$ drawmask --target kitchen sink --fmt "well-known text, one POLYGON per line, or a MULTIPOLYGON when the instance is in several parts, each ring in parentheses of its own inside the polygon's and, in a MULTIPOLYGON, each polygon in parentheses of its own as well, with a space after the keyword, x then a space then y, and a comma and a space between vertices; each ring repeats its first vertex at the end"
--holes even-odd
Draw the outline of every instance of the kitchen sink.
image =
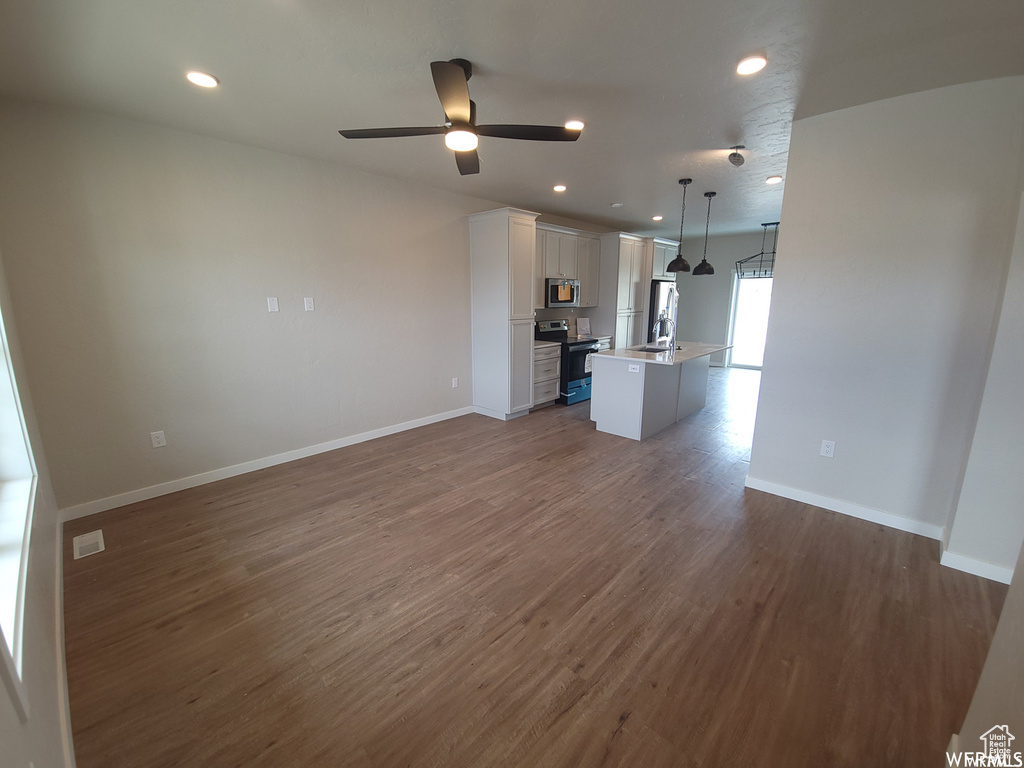
POLYGON ((656 346, 646 346, 635 350, 637 351, 649 353, 658 353, 670 351, 674 351, 672 347, 656 346))

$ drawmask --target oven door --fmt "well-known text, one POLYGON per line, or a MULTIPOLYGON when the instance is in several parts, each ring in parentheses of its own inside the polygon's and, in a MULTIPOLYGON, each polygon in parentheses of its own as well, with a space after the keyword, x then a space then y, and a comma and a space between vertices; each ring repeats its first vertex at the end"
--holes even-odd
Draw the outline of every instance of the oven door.
POLYGON ((574 382, 592 378, 592 355, 599 350, 599 343, 594 341, 583 342, 566 344, 563 349, 562 372, 562 378, 567 387, 572 387, 574 382))

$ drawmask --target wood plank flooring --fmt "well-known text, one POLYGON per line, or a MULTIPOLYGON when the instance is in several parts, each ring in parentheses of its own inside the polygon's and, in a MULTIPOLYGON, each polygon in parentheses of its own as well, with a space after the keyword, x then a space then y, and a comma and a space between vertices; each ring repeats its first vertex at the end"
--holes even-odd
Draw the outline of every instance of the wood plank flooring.
POLYGON ((941 765, 948 737, 962 725, 1007 588, 939 565, 937 543, 744 488, 758 377, 757 372, 712 370, 708 407, 643 444, 595 432, 587 404, 548 408, 508 423, 472 415, 96 515, 65 525, 66 650, 73 730, 79 768, 267 766, 452 767, 539 766, 929 766, 941 765), (69 548, 74 534, 103 528, 107 551, 75 562, 69 548))

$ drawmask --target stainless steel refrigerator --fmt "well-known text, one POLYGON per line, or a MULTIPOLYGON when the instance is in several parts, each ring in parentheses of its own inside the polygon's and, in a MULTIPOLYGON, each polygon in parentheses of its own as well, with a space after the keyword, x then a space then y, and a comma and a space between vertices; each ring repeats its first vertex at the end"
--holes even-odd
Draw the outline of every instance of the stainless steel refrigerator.
MULTIPOLYGON (((678 338, 674 331, 676 327, 678 303, 678 291, 674 280, 662 280, 654 279, 652 283, 647 335, 647 343, 656 343, 655 332, 655 323, 664 311, 672 322, 673 338, 678 338)), ((668 331, 663 325, 661 332, 663 340, 667 335, 668 331)))

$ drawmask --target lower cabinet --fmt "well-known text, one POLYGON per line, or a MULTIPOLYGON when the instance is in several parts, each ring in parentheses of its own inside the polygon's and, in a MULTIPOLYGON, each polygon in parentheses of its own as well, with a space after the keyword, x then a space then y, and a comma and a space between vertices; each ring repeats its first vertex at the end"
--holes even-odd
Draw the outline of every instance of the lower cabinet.
POLYGON ((643 316, 642 312, 617 313, 615 334, 613 342, 615 348, 621 349, 642 344, 645 331, 643 316))
POLYGON ((509 322, 510 332, 510 368, 511 372, 509 414, 528 409, 533 406, 533 350, 534 320, 513 320, 509 322))
POLYGON ((556 400, 559 393, 561 345, 557 344, 535 346, 533 354, 533 403, 534 407, 544 405, 556 400))

